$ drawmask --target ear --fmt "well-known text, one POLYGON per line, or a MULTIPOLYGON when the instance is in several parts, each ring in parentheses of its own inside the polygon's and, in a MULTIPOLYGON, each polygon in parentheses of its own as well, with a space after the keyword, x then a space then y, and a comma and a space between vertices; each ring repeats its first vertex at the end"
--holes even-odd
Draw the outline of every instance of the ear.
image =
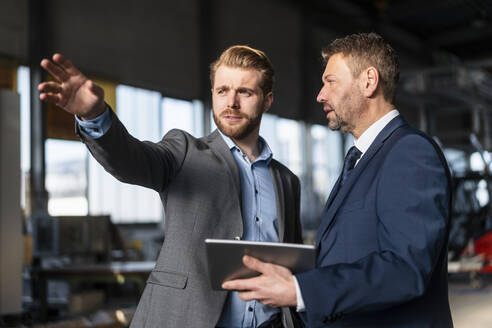
POLYGON ((363 84, 364 95, 369 98, 375 96, 379 83, 379 73, 375 67, 369 67, 362 73, 363 75, 363 84))
POLYGON ((273 92, 270 92, 266 94, 264 100, 263 112, 264 112, 268 111, 271 106, 273 102, 273 92))

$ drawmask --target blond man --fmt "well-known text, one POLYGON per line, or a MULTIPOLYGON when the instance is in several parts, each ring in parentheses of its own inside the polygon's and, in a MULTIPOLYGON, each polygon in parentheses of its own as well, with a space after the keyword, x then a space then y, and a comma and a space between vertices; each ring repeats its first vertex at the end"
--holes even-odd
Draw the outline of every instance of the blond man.
POLYGON ((39 84, 41 99, 58 105, 76 117, 76 131, 98 162, 109 172, 121 181, 151 188, 159 192, 166 215, 164 241, 154 269, 150 275, 130 327, 293 327, 295 323, 288 308, 280 309, 264 305, 256 301, 243 302, 235 292, 213 291, 210 286, 204 243, 205 238, 236 239, 267 241, 302 242, 299 215, 299 182, 296 176, 274 159, 266 141, 258 135, 262 114, 269 109, 273 101, 273 67, 264 52, 245 46, 233 46, 224 51, 211 66, 213 116, 218 129, 204 138, 196 138, 181 130, 172 130, 159 142, 140 141, 132 137, 105 103, 102 89, 84 76, 70 61, 57 53, 51 60, 45 59, 40 64, 59 81, 39 84))

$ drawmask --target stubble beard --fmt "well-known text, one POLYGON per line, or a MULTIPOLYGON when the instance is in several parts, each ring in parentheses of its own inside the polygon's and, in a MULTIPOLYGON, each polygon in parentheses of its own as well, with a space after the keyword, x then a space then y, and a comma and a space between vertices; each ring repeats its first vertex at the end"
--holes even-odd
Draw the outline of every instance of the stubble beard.
POLYGON ((261 122, 262 115, 259 111, 252 116, 247 115, 242 113, 238 113, 232 110, 224 110, 219 114, 220 118, 213 112, 213 118, 216 125, 221 132, 225 135, 233 139, 237 140, 241 140, 249 136, 252 132, 258 128, 261 122), (247 120, 244 123, 232 126, 230 126, 222 122, 221 118, 232 113, 236 116, 240 116, 247 120))
POLYGON ((352 133, 355 128, 355 123, 358 117, 362 111, 363 102, 362 101, 362 95, 359 89, 354 89, 353 93, 349 93, 341 99, 340 106, 335 107, 330 104, 327 105, 334 111, 335 118, 328 121, 328 126, 331 130, 336 131, 340 131, 346 133, 352 133))
POLYGON ((328 124, 328 126, 331 130, 336 131, 342 130, 342 128, 344 125, 345 124, 342 118, 341 117, 334 108, 334 107, 330 105, 331 109, 332 109, 335 116, 333 119, 329 119, 328 124))

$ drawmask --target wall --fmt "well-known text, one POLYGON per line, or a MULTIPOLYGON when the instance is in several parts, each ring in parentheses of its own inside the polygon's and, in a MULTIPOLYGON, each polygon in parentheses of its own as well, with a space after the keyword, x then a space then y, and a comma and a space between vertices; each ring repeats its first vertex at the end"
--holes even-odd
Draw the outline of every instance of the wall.
POLYGON ((20 158, 19 113, 20 106, 18 94, 10 90, 0 88, 0 209, 0 315, 21 313, 22 287, 22 262, 23 258, 22 227, 20 203, 20 158))

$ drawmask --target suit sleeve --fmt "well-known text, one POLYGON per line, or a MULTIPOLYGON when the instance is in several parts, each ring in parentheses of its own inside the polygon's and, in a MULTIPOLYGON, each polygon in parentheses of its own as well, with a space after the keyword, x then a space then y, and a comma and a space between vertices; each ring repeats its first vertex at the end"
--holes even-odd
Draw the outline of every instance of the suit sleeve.
POLYGON ((306 307, 306 315, 309 323, 314 326, 320 325, 325 317, 340 314, 346 315, 383 310, 414 299, 424 294, 443 248, 446 244, 449 194, 446 170, 434 146, 426 139, 419 135, 407 135, 397 142, 391 149, 381 167, 377 182, 377 200, 375 206, 378 225, 376 238, 379 246, 378 250, 367 255, 354 263, 342 263, 319 268, 297 276, 306 307))
POLYGON ((95 139, 91 138, 77 123, 76 128, 76 132, 94 157, 103 167, 106 171, 122 182, 139 185, 159 191, 164 190, 180 168, 186 153, 188 142, 183 132, 178 130, 171 130, 160 142, 156 143, 148 141, 141 141, 135 138, 130 135, 114 113, 110 110, 112 123, 110 128, 102 137, 95 139))

